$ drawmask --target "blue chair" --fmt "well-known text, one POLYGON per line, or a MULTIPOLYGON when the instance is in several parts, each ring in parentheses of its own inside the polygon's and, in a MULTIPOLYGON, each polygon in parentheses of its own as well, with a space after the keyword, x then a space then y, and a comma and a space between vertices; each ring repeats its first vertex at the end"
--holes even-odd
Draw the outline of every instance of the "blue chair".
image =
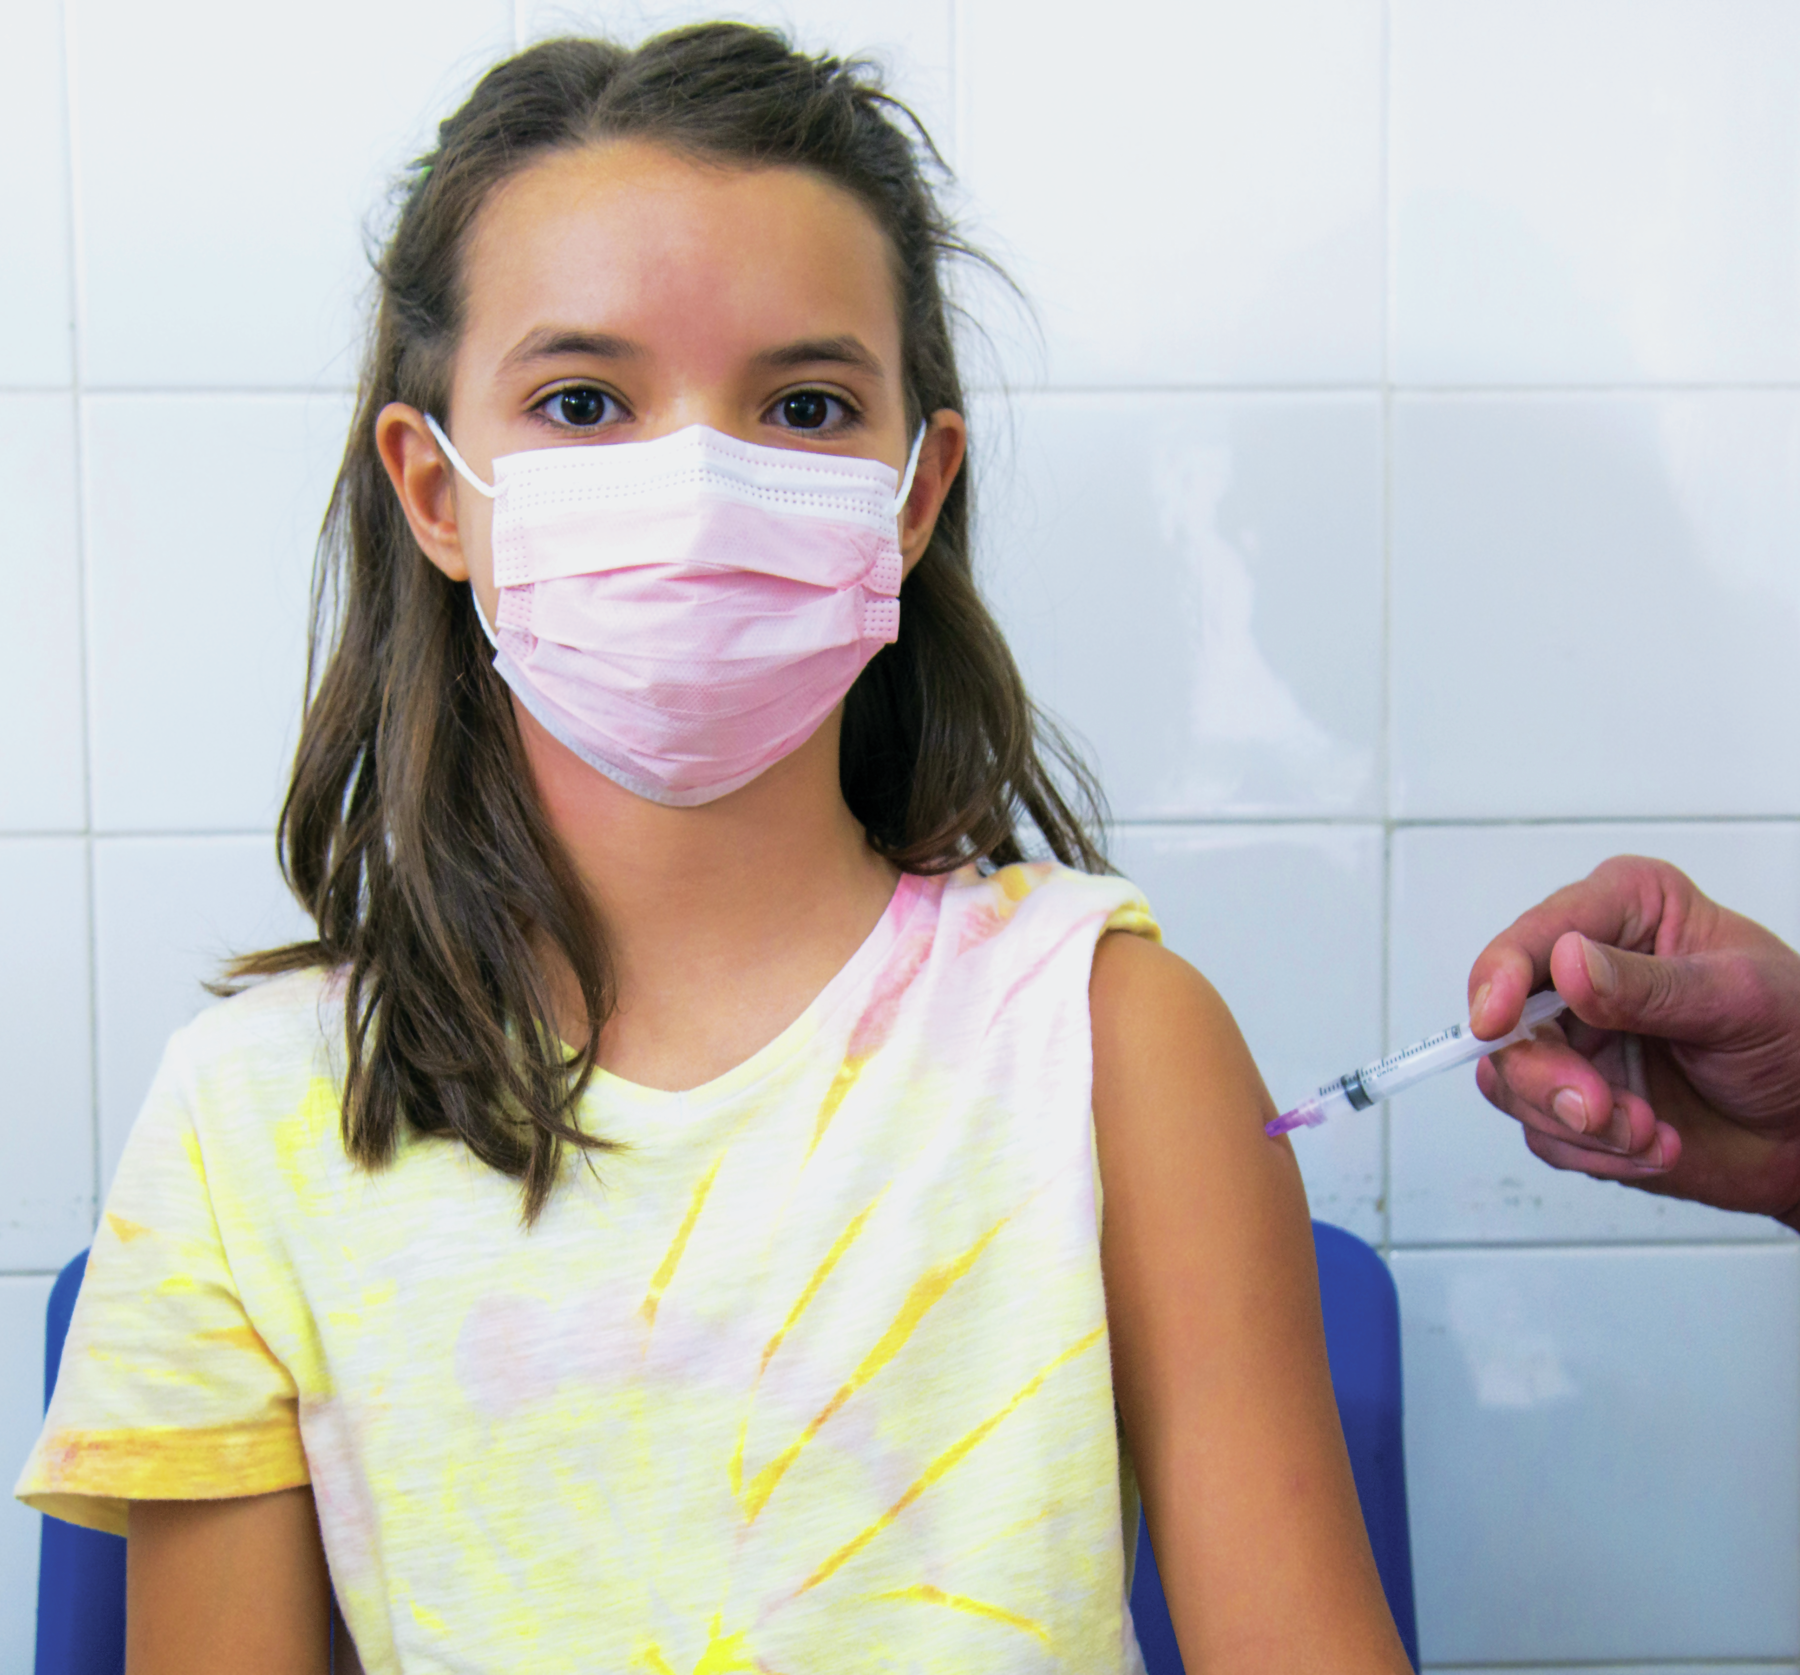
MULTIPOLYGON (((1409 1659, 1419 1668, 1404 1473, 1398 1297, 1386 1265, 1367 1244, 1341 1229, 1315 1221, 1313 1229, 1332 1382, 1363 1515, 1388 1603, 1409 1659)), ((1130 1603, 1149 1675, 1183 1675, 1183 1666, 1145 1525, 1140 1521, 1137 1564, 1130 1603)))
MULTIPOLYGON (((124 1675, 126 1546, 123 1539, 47 1517, 42 1520, 35 1675, 124 1675)), ((85 1250, 64 1268, 53 1286, 47 1310, 44 1389, 47 1408, 59 1370, 63 1347, 87 1259, 85 1250)))

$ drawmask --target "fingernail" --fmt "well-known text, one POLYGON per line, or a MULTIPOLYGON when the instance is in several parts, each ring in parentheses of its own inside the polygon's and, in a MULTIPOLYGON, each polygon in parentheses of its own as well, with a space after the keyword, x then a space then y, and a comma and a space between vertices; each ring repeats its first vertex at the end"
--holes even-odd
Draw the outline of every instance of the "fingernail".
POLYGON ((1595 991, 1602 995, 1610 995, 1616 990, 1618 979, 1617 970, 1606 951, 1598 944, 1583 937, 1583 952, 1590 981, 1595 991))
POLYGON ((1587 1128, 1586 1104, 1575 1090, 1565 1088, 1557 1092, 1552 1099, 1552 1109, 1557 1117, 1568 1127, 1578 1133, 1585 1133, 1587 1128))
POLYGON ((1472 1000, 1470 1008, 1470 1017, 1473 1024, 1481 1022, 1491 987, 1490 983, 1484 983, 1477 991, 1472 1000))
POLYGON ((1662 1171, 1666 1166, 1663 1160, 1663 1146, 1660 1136, 1656 1136, 1641 1156, 1629 1159, 1633 1166, 1647 1173, 1662 1171))

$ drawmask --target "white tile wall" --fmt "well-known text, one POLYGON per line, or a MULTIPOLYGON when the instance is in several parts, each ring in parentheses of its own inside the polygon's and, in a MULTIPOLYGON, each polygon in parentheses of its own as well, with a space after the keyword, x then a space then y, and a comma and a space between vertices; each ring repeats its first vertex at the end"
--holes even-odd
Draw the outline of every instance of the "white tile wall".
POLYGON ((1800 753, 1792 742, 1800 708, 1800 568, 1793 541, 1800 524, 1800 391, 1539 396, 1406 396, 1395 404, 1392 435, 1392 798, 1396 815, 1435 819, 1800 813, 1800 753))
POLYGON ((0 99, 0 219, 11 255, 0 257, 0 388, 67 385, 71 371, 70 205, 61 8, 50 3, 11 6, 0 20, 0 57, 16 68, 6 78, 6 96, 0 99))
POLYGON ((1800 258, 1800 11, 1781 0, 1393 0, 1390 88, 1394 366, 1404 382, 1430 384, 1536 384, 1791 380, 1800 375, 1800 316, 1793 305, 1800 258))
POLYGON ((1613 1252, 1595 1250, 1400 1252, 1395 1257, 1408 1385, 1406 1448, 1423 1657, 1429 1663, 1651 1660, 1715 1656, 1793 1660, 1800 1651, 1800 1473, 1792 1449, 1769 1448, 1767 1438, 1791 1434, 1800 1404, 1800 1247, 1613 1252))
MULTIPOLYGON (((1050 382, 1094 386, 1373 383, 1382 367, 1383 188, 1382 165, 1383 7, 1375 0, 1204 0, 1128 5, 1100 17, 1034 0, 966 0, 960 11, 961 164, 980 221, 1039 309, 1050 382)), ((1029 377, 1035 356, 1017 356, 1013 374, 1029 377)))
MULTIPOLYGON (((953 199, 1031 293, 1040 329, 965 278, 995 348, 969 333, 974 404, 984 573, 1034 686, 1093 748, 1113 795, 1117 856, 1233 1005, 1278 1101, 1458 1014, 1468 960, 1520 908, 1615 850, 1662 852, 1793 940, 1800 919, 1800 0, 1138 0, 1109 10, 1008 0, 753 0, 741 10, 838 52, 874 48, 965 176, 953 199)), ((0 593, 14 614, 0 665, 0 1046, 11 1068, 0 1128, 0 1454, 17 1461, 34 1430, 44 1277, 88 1238, 94 1204, 169 1030, 192 1013, 219 955, 296 931, 267 837, 296 717, 307 555, 342 438, 367 229, 382 225, 382 182, 499 49, 569 26, 635 33, 707 14, 701 0, 443 0, 327 0, 300 10, 189 0, 17 0, 0 23, 0 593)), ((1459 1078, 1297 1142, 1315 1209, 1391 1249, 1402 1286, 1421 1633, 1433 1669, 1800 1675, 1800 1247, 1779 1230, 1551 1173, 1459 1078)), ((0 1507, 0 1675, 27 1667, 36 1520, 0 1507)))
POLYGON ((984 578, 1033 692, 1090 743, 1119 819, 1189 819, 1221 815, 1378 816, 1381 810, 1382 630, 1382 477, 1378 402, 1371 396, 1226 396, 1062 393, 984 402, 991 462, 981 523, 984 578))
POLYGON ((279 805, 294 745, 305 662, 305 615, 314 541, 342 445, 349 407, 345 396, 238 395, 92 396, 85 404, 92 771, 95 827, 105 831, 267 828, 279 805))
POLYGON ((6 508, 7 539, 0 545, 0 587, 18 625, 0 662, 0 715, 9 719, 0 732, 0 831, 79 831, 86 823, 86 800, 81 621, 82 590, 78 536, 75 406, 66 392, 0 395, 0 505, 6 508))
POLYGON ((130 0, 69 0, 82 295, 81 354, 85 379, 100 387, 241 389, 351 383, 367 272, 364 232, 381 226, 386 180, 429 141, 431 126, 513 38, 508 0, 434 0, 429 9, 363 0, 312 0, 302 9, 201 0, 147 7, 130 0))

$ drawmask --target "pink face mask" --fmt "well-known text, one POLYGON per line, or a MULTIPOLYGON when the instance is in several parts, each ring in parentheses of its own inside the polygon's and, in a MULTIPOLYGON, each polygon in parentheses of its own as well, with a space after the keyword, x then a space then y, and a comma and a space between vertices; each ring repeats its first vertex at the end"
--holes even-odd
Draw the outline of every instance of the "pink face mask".
POLYGON ((481 616, 502 678, 541 725, 590 765, 637 795, 674 807, 704 804, 744 785, 804 742, 840 701, 876 650, 897 638, 902 567, 897 520, 908 496, 924 436, 922 426, 902 481, 880 461, 748 444, 698 424, 653 441, 537 449, 496 458, 491 488, 472 473, 435 420, 426 420, 457 472, 495 503, 492 536, 498 609, 492 626, 481 616))

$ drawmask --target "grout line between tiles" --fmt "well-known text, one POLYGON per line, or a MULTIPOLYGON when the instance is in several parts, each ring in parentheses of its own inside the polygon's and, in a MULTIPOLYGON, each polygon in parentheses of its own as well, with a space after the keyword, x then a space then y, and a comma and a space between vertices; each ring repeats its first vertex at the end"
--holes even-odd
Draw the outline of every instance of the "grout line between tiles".
POLYGON ((1192 395, 1262 397, 1377 396, 1388 390, 1401 399, 1528 399, 1647 397, 1667 395, 1800 394, 1800 381, 1740 382, 1723 381, 1619 383, 1579 383, 1430 385, 1391 380, 1384 370, 1374 378, 1339 381, 1268 382, 1253 380, 1188 379, 1171 381, 1001 384, 974 383, 968 393, 979 396, 1070 396, 1192 395))
POLYGON ((1526 383, 1427 383, 1399 382, 1395 387, 1405 397, 1468 399, 1526 397, 1536 399, 1724 394, 1793 394, 1800 391, 1800 383, 1790 380, 1748 381, 1718 380, 1659 380, 1640 383, 1575 381, 1526 383))
POLYGON ((354 384, 314 383, 290 385, 215 385, 149 386, 92 384, 83 386, 82 393, 89 398, 161 400, 188 399, 298 399, 353 398, 356 392, 354 384))
MULTIPOLYGON (((1384 828, 1382 840, 1379 923, 1381 928, 1378 973, 1379 1036, 1383 1054, 1394 1050, 1391 1040, 1391 1006, 1390 993, 1393 835, 1391 828, 1384 828)), ((1380 1109, 1380 1169, 1379 1178, 1380 1252, 1385 1260, 1393 1251, 1392 1206, 1393 1102, 1383 1099, 1380 1109)))
MULTIPOLYGON (((1382 311, 1380 408, 1379 413, 1381 546, 1379 768, 1383 816, 1379 921, 1379 1032, 1384 1052, 1392 1050, 1390 980, 1391 957, 1393 825, 1392 652, 1392 373, 1394 322, 1393 287, 1394 258, 1391 140, 1392 3, 1384 0, 1381 11, 1379 87, 1379 184, 1383 233, 1381 280, 1382 311)), ((1392 1253, 1393 1155, 1393 1102, 1383 1100, 1380 1113, 1379 1189, 1380 1251, 1384 1259, 1392 1253)))
POLYGON ((65 0, 62 10, 62 43, 68 240, 72 439, 74 470, 74 538, 79 611, 77 650, 83 802, 82 830, 88 1042, 88 1126, 90 1150, 90 1236, 99 1216, 103 1171, 99 1073, 99 1016, 97 890, 94 841, 93 662, 90 638, 92 616, 91 573, 88 554, 86 413, 83 399, 85 371, 85 253, 81 233, 82 226, 77 113, 76 10, 80 0, 65 0))
POLYGON ((274 836, 274 826, 239 828, 158 829, 128 829, 97 831, 93 835, 94 842, 103 843, 114 841, 238 839, 252 838, 262 839, 274 836))
POLYGON ((1728 824, 1772 824, 1791 823, 1800 818, 1800 809, 1790 812, 1754 812, 1691 814, 1649 812, 1623 814, 1531 816, 1401 817, 1392 821, 1396 829, 1535 827, 1633 825, 1647 824, 1697 826, 1728 824))
POLYGON ((215 829, 160 829, 95 831, 84 827, 0 832, 0 847, 12 842, 79 841, 90 849, 114 842, 235 840, 248 839, 273 839, 274 827, 215 829))
POLYGON ((1789 825, 1800 823, 1800 809, 1790 813, 1737 813, 1698 815, 1657 813, 1642 813, 1575 816, 1383 817, 1379 812, 1353 815, 1235 812, 1177 815, 1113 817, 1108 823, 1119 828, 1149 828, 1306 827, 1384 828, 1397 833, 1412 830, 1462 829, 1482 831, 1516 827, 1535 828, 1672 825, 1700 827, 1720 825, 1789 825))
POLYGON ((961 107, 965 79, 962 72, 962 53, 963 15, 961 0, 948 0, 946 20, 948 38, 946 43, 947 115, 949 130, 947 141, 940 149, 949 162, 953 177, 960 184, 965 172, 963 165, 963 138, 966 126, 961 107))
POLYGON ((1694 1254, 1712 1250, 1764 1250, 1779 1252, 1790 1247, 1797 1235, 1747 1235, 1717 1238, 1684 1237, 1663 1239, 1637 1237, 1626 1239, 1493 1239, 1398 1241, 1392 1244, 1390 1254, 1470 1253, 1503 1255, 1518 1251, 1561 1252, 1597 1251, 1614 1254, 1645 1253, 1649 1252, 1694 1254))
POLYGON ((0 832, 0 845, 15 841, 41 841, 53 839, 77 839, 102 844, 113 841, 267 838, 274 835, 273 825, 247 828, 147 829, 94 830, 87 827, 13 830, 0 832))
POLYGON ((1505 399, 1516 398, 1549 399, 1589 396, 1793 396, 1800 393, 1800 381, 1786 380, 1739 384, 1729 380, 1663 381, 1637 383, 1413 383, 1388 376, 1384 353, 1381 370, 1371 378, 1348 378, 1274 383, 1256 378, 1189 378, 1082 383, 972 383, 968 390, 977 396, 1377 396, 1388 389, 1401 398, 1505 399))

